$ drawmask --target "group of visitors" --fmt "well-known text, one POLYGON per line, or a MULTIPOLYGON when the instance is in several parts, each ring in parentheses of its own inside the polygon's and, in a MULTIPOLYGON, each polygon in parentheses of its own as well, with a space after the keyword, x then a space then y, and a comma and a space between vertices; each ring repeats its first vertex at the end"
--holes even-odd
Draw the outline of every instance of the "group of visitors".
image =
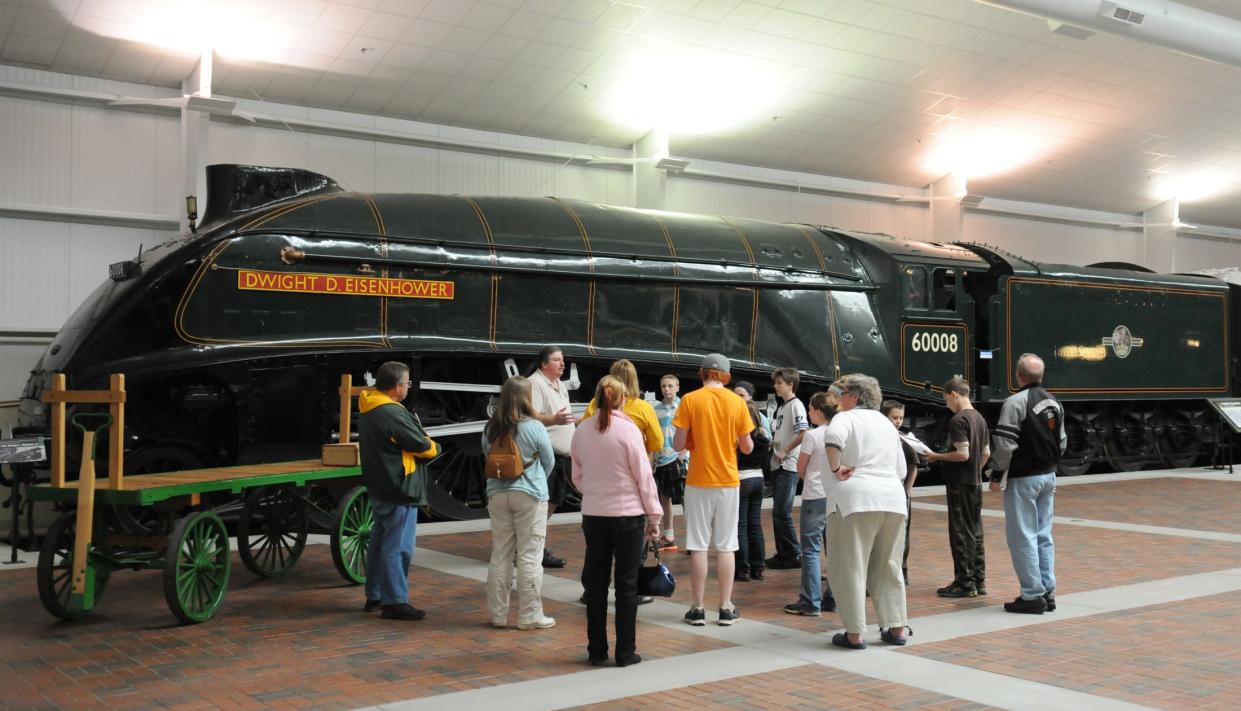
MULTIPOLYGON (((487 604, 492 626, 508 627, 512 589, 517 593, 516 628, 526 630, 554 627, 541 602, 542 567, 564 566, 546 547, 547 519, 571 486, 580 493, 585 556, 581 578, 587 615, 588 661, 595 666, 608 662, 607 607, 610 587, 615 589, 615 664, 625 667, 642 661, 636 650, 637 580, 645 549, 684 550, 690 555, 690 604, 683 621, 699 627, 708 621, 704 594, 713 551, 718 593, 715 623, 729 627, 742 617, 732 598, 733 583, 763 579, 765 568, 801 568, 799 596, 783 610, 808 617, 838 610, 845 629, 831 638, 834 646, 863 650, 867 595, 872 598, 883 643, 903 646, 911 633, 906 612, 910 498, 920 456, 941 465, 948 501, 954 580, 936 593, 947 598, 986 595, 980 495, 988 462, 991 490, 1005 489, 1006 533, 1022 594, 1003 606, 1008 612, 1040 614, 1055 609, 1054 547, 1051 536, 1056 465, 1066 443, 1062 406, 1042 387, 1043 361, 1033 354, 1022 355, 1015 367, 1020 390, 1004 402, 994 433, 971 404, 969 383, 955 377, 943 385, 944 402, 951 411, 947 452, 935 452, 902 431, 904 405, 883 398, 876 378, 861 374, 844 375, 804 406, 797 397, 798 371, 782 367, 771 374, 777 402, 772 422, 757 408, 753 383, 731 381, 730 361, 720 353, 704 356, 698 373, 703 386, 680 397, 680 379, 668 374, 659 380, 661 399, 653 405, 642 398, 634 364, 622 358, 599 383, 581 420, 570 410, 561 349, 549 346, 539 353, 539 368, 528 378, 510 377, 482 434, 484 454, 510 437, 520 455, 519 476, 487 479, 493 545, 487 580, 487 604), (766 560, 761 515, 765 468, 771 474, 775 554, 766 560), (792 511, 798 480, 803 484, 799 535, 794 535, 792 511), (672 520, 674 504, 683 505, 685 538, 679 543, 672 520), (826 542, 827 576, 822 578, 819 562, 826 542)), ((359 432, 364 483, 369 487, 375 522, 368 550, 365 610, 380 608, 388 619, 421 619, 425 613, 408 603, 407 574, 413 552, 416 506, 426 502, 425 461, 439 453, 414 416, 400 404, 409 390, 409 368, 391 361, 378 368, 375 391, 360 396, 359 432)))

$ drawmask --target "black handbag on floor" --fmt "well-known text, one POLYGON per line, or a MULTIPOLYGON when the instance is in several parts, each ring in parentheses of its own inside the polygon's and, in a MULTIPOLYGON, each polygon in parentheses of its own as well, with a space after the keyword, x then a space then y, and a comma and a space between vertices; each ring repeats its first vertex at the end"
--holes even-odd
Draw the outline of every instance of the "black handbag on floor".
POLYGON ((666 566, 662 562, 658 548, 653 541, 648 541, 645 547, 637 582, 637 591, 640 596, 670 597, 674 594, 676 582, 674 577, 666 566), (647 566, 647 556, 653 550, 655 554, 654 565, 647 566))

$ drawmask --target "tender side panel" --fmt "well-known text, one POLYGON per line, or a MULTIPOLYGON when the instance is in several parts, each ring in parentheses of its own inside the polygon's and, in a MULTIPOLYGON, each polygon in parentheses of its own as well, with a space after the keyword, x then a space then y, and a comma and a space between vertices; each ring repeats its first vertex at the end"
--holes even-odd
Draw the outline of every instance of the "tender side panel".
MULTIPOLYGON (((1011 364, 1022 352, 1036 353, 1046 360, 1049 372, 1048 384, 1053 392, 1094 397, 1141 395, 1179 397, 1209 396, 1228 392, 1229 316, 1226 290, 1109 283, 1035 277, 1013 277, 1005 280, 1006 322, 1005 361, 1011 364)), ((1011 392, 1018 389, 1010 369, 1007 386, 1011 392)))

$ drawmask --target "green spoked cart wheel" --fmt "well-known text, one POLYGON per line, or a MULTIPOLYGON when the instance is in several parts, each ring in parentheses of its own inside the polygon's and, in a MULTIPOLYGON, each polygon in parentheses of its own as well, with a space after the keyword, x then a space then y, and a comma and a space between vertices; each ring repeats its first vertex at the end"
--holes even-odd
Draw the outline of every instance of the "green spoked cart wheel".
POLYGON ((248 492, 238 524, 237 536, 239 557, 248 570, 261 577, 276 577, 290 570, 300 557, 306 544, 309 527, 309 513, 302 500, 290 485, 254 489, 248 492))
MULTIPOLYGON (((60 515, 54 520, 44 538, 40 551, 37 566, 37 585, 41 602, 50 614, 62 619, 74 619, 84 615, 85 611, 73 609, 70 605, 73 560, 76 528, 76 513, 71 511, 60 515)), ((110 571, 95 568, 94 600, 98 601, 107 586, 110 571)))
POLYGON ((164 588, 166 601, 174 615, 185 624, 202 623, 211 618, 220 606, 228 586, 229 570, 229 538, 225 525, 218 515, 205 511, 191 514, 181 519, 170 534, 164 569, 164 588))
POLYGON ((366 488, 361 485, 349 490, 337 505, 331 536, 331 549, 333 560, 337 570, 346 581, 356 584, 366 583, 366 573, 367 551, 373 525, 373 514, 366 488))

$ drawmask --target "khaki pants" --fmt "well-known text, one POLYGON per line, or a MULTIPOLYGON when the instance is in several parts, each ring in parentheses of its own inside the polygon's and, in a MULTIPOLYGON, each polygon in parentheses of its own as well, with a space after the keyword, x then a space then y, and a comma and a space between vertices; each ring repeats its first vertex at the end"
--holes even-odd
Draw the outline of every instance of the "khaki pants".
POLYGON ((516 552, 518 609, 517 624, 534 624, 544 617, 541 599, 541 588, 543 575, 542 560, 545 540, 548 503, 538 501, 528 494, 517 491, 505 491, 491 495, 488 505, 490 516, 493 544, 486 585, 488 608, 492 622, 502 624, 507 621, 510 603, 510 587, 513 576, 514 551, 516 552))
POLYGON ((878 618, 879 626, 883 628, 900 627, 906 625, 906 601, 901 566, 904 546, 903 537, 906 518, 904 514, 891 512, 859 512, 844 517, 835 509, 827 517, 828 557, 828 578, 837 603, 840 616, 847 632, 860 634, 865 631, 866 594, 869 590, 878 618))

